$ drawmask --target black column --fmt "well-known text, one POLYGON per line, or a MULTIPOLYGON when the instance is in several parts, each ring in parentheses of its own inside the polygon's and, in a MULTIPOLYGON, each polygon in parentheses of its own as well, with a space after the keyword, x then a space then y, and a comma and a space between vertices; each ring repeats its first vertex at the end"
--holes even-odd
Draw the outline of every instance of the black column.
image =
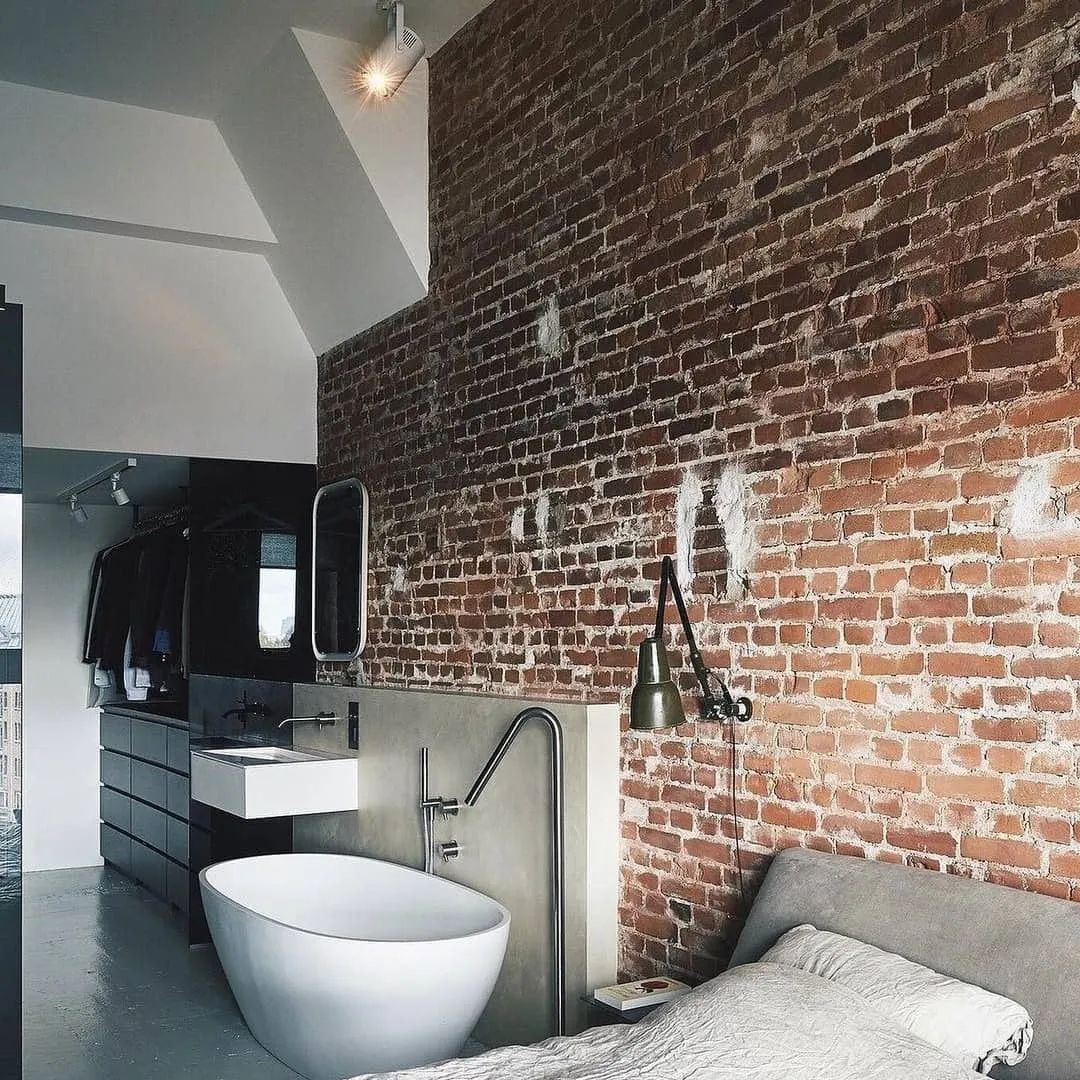
MULTIPOLYGON (((21 809, 11 813, 12 807, 4 807, 0 819, 0 1079, 17 1080, 21 1074, 22 895, 21 884, 21 809)), ((0 312, 0 498, 22 494, 22 308, 5 302, 0 312)), ((12 703, 16 693, 21 700, 21 637, 13 637, 8 626, 0 639, 0 683, 12 703)), ((20 629, 21 618, 6 618, 20 629)), ((21 531, 20 514, 12 527, 21 531)), ((21 604, 21 585, 17 602, 21 604)), ((13 722, 9 715, 5 722, 13 722)))

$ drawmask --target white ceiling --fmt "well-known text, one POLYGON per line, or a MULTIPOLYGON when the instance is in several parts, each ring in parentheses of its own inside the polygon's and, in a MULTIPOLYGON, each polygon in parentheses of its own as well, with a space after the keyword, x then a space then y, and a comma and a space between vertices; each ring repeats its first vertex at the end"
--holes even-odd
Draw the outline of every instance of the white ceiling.
MULTIPOLYGON (((386 16, 377 11, 376 0, 1 0, 0 5, 0 79, 213 120, 221 107, 291 28, 306 29, 363 43, 376 44, 384 29, 386 16)), ((434 52, 492 0, 406 0, 406 20, 424 41, 429 55, 434 52)))

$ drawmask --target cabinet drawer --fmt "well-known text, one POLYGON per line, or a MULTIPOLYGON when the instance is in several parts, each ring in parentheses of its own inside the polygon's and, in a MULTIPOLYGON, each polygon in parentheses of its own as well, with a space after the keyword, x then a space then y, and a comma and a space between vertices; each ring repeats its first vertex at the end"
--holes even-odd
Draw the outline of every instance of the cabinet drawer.
POLYGON ((190 815, 190 783, 187 776, 180 776, 170 772, 167 776, 167 800, 166 807, 169 812, 181 818, 186 822, 190 815))
POLYGON ((186 913, 189 909, 189 877, 187 869, 170 861, 166 866, 167 886, 167 899, 182 911, 186 913))
POLYGON ((100 755, 100 775, 102 783, 106 784, 113 788, 126 792, 131 791, 131 759, 107 750, 101 750, 100 755))
POLYGON ((167 803, 167 774, 164 769, 133 759, 130 765, 131 774, 129 791, 134 796, 155 806, 164 808, 167 803))
POLYGON ((165 852, 167 845, 167 818, 166 813, 132 800, 131 807, 131 832, 134 837, 155 848, 160 851, 165 852))
POLYGON ((168 751, 168 733, 170 729, 165 725, 143 720, 131 719, 131 752, 134 756, 163 765, 167 763, 168 751))
POLYGON ((102 858, 126 873, 131 873, 131 841, 129 837, 106 824, 102 823, 100 827, 100 851, 102 858))
POLYGON ((102 747, 128 754, 131 749, 131 722, 129 717, 103 712, 101 718, 100 742, 102 747))
POLYGON ((172 858, 186 867, 189 860, 189 827, 187 823, 180 821, 175 818, 169 817, 167 821, 167 832, 166 853, 172 858))
POLYGON ((100 815, 103 822, 129 833, 131 829, 130 802, 129 797, 106 787, 100 787, 100 815))
POLYGON ((169 768, 185 774, 190 772, 190 738, 187 730, 172 728, 167 728, 167 764, 169 768))
POLYGON ((131 874, 159 897, 166 898, 167 888, 167 859, 161 854, 135 840, 131 840, 131 874))

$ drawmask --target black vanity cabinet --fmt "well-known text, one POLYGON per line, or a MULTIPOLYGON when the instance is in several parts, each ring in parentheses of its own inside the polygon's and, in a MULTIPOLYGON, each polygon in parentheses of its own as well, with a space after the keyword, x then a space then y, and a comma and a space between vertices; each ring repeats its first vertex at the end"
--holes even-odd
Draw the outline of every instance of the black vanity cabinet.
POLYGON ((135 706, 115 705, 101 710, 100 765, 101 854, 106 863, 143 884, 149 891, 188 914, 198 905, 197 874, 210 860, 209 818, 206 809, 190 802, 190 739, 186 720, 135 706))

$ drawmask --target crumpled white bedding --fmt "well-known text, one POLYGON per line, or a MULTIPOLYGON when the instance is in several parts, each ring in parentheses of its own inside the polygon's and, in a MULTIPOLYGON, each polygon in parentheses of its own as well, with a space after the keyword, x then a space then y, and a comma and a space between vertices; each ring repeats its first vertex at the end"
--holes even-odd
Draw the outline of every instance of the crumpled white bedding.
POLYGON ((596 1028, 577 1036, 551 1039, 534 1046, 500 1048, 477 1057, 383 1075, 382 1080, 623 1080, 646 1077, 650 1080, 957 1080, 985 1080, 953 1058, 915 1036, 866 1003, 853 991, 812 974, 775 964, 759 963, 736 967, 635 1024, 596 1028))
POLYGON ((866 943, 803 924, 787 932, 761 959, 813 973, 852 989, 869 1004, 888 1015, 917 1036, 947 1052, 981 1074, 989 1074, 997 1064, 1015 1065, 1025 1058, 1033 1037, 1032 1017, 1017 1002, 947 976, 866 943))

